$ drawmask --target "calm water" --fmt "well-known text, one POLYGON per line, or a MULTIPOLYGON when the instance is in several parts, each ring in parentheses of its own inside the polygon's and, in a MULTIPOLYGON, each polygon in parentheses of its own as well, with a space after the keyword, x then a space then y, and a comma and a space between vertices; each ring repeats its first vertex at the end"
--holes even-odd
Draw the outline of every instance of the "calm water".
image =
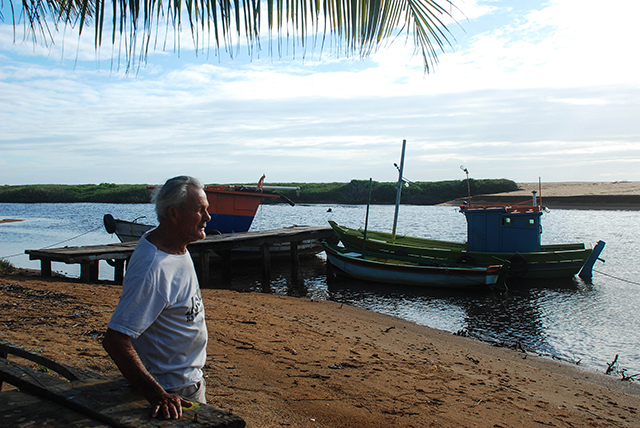
MULTIPOLYGON (((288 266, 275 264, 270 291, 274 293, 333 300, 400 317, 424 325, 452 332, 460 332, 485 340, 507 344, 519 344, 527 350, 573 362, 600 372, 619 354, 619 365, 628 375, 640 373, 640 238, 637 233, 640 211, 600 211, 555 210, 543 216, 543 243, 606 241, 607 245, 601 257, 607 262, 596 264, 593 280, 588 284, 577 278, 559 282, 543 282, 510 287, 509 291, 477 292, 448 291, 377 285, 340 278, 328 285, 323 255, 302 263, 298 282, 292 282, 288 266)), ((130 220, 142 215, 147 215, 146 223, 156 224, 152 205, 82 204, 0 204, 0 218, 17 218, 25 221, 0 225, 0 257, 7 258, 16 266, 39 269, 39 262, 29 261, 23 250, 49 247, 72 246, 118 242, 116 237, 108 234, 101 225, 104 213, 112 213, 115 217, 130 220)), ((326 226, 329 219, 353 228, 364 226, 366 206, 296 205, 264 205, 259 210, 251 230, 298 225, 326 226)), ((398 233, 457 241, 465 241, 466 229, 464 216, 452 207, 401 206, 398 233)), ((259 268, 236 267, 230 287, 262 291, 259 268)), ((392 225, 394 206, 371 206, 369 228, 390 231, 392 225)), ((53 270, 71 276, 79 276, 78 266, 53 263, 53 270)), ((101 279, 111 279, 114 271, 105 263, 100 264, 101 279)), ((214 269, 213 281, 219 280, 214 269)))

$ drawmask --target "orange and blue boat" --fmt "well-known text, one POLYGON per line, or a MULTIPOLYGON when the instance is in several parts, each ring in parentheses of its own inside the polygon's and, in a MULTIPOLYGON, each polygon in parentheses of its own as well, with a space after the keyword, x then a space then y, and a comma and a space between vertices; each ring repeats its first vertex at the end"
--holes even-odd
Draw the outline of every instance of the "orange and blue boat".
MULTIPOLYGON (((208 235, 237 233, 249 231, 258 208, 264 198, 279 198, 294 206, 294 203, 284 196, 274 191, 275 187, 268 187, 263 185, 265 176, 263 175, 256 186, 210 185, 204 188, 209 204, 208 211, 211 217, 211 221, 207 223, 205 230, 208 235)), ((137 222, 146 217, 139 217, 132 221, 128 221, 114 218, 112 214, 106 214, 103 219, 105 227, 108 233, 115 233, 122 242, 138 240, 143 234, 155 226, 137 222)), ((281 186, 276 189, 283 189, 281 186)))

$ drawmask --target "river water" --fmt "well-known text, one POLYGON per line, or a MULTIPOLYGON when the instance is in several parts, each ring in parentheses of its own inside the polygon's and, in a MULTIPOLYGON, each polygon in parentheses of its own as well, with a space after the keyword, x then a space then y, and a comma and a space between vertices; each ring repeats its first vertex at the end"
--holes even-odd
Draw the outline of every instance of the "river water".
MULTIPOLYGON (((618 354, 618 369, 628 376, 640 372, 640 237, 637 232, 640 216, 639 211, 579 210, 554 210, 543 215, 543 244, 606 241, 606 246, 601 256, 606 262, 597 262, 592 281, 586 282, 578 278, 562 281, 545 281, 509 286, 509 290, 483 291, 450 291, 375 284, 341 278, 327 282, 324 254, 302 261, 297 282, 292 280, 289 266, 274 264, 269 292, 336 301, 400 317, 419 324, 508 346, 520 346, 524 349, 603 373, 618 354)), ((116 237, 108 234, 101 224, 105 212, 129 221, 144 214, 144 223, 156 224, 153 206, 148 204, 0 204, 0 219, 15 218, 24 221, 0 224, 0 258, 9 259, 15 266, 39 269, 39 262, 27 260, 24 249, 101 244, 118 242, 116 237)), ((363 227, 367 207, 359 205, 278 205, 261 205, 250 230, 259 230, 298 225, 327 226, 328 219, 350 227, 363 227)), ((403 205, 400 209, 398 233, 461 242, 466 239, 466 219, 453 207, 403 205)), ((262 292, 259 267, 236 266, 229 287, 262 292)), ((369 229, 391 231, 395 207, 375 205, 370 208, 369 229)), ((53 263, 53 270, 71 277, 79 276, 79 266, 53 263)), ((101 279, 113 279, 113 271, 106 263, 100 262, 101 279)), ((214 268, 211 281, 222 280, 214 268)))

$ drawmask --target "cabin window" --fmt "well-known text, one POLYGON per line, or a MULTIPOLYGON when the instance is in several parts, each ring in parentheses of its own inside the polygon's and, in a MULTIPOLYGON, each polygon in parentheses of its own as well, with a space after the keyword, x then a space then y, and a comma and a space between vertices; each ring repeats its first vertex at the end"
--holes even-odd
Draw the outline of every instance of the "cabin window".
POLYGON ((502 222, 503 225, 507 225, 507 226, 512 224, 512 222, 511 218, 507 217, 503 217, 502 222))
POLYGON ((526 223, 530 226, 535 226, 535 219, 531 219, 533 218, 529 219, 528 218, 528 223, 526 223))

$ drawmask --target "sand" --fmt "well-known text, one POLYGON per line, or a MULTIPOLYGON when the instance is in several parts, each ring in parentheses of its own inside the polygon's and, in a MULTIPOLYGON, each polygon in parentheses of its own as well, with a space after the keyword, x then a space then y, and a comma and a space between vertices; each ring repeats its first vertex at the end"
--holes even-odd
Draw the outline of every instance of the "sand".
MULTIPOLYGON (((485 195, 473 195, 471 199, 473 205, 510 204, 514 204, 524 202, 532 199, 532 191, 536 191, 538 197, 542 196, 542 204, 550 209, 611 210, 640 210, 640 182, 618 181, 620 182, 564 182, 540 183, 517 183, 519 190, 497 194, 485 195)), ((450 206, 460 206, 469 198, 465 197, 455 199, 442 204, 450 206)))
POLYGON ((640 182, 626 181, 617 181, 615 182, 556 182, 548 183, 542 182, 540 188, 538 183, 517 183, 520 190, 503 194, 505 195, 520 196, 530 196, 533 190, 540 191, 543 197, 563 197, 586 196, 619 195, 640 195, 640 182))
MULTIPOLYGON (((324 427, 329 428, 378 427, 639 427, 640 389, 638 384, 583 370, 578 366, 538 357, 515 350, 495 347, 466 338, 420 326, 395 318, 332 302, 226 290, 204 289, 203 294, 209 333, 208 356, 206 369, 209 403, 239 415, 252 427, 324 427)), ((0 276, 0 340, 8 340, 80 369, 88 369, 108 375, 118 375, 117 369, 103 350, 100 341, 120 293, 120 287, 105 283, 88 285, 67 278, 43 278, 32 272, 22 270, 15 274, 0 276)))

